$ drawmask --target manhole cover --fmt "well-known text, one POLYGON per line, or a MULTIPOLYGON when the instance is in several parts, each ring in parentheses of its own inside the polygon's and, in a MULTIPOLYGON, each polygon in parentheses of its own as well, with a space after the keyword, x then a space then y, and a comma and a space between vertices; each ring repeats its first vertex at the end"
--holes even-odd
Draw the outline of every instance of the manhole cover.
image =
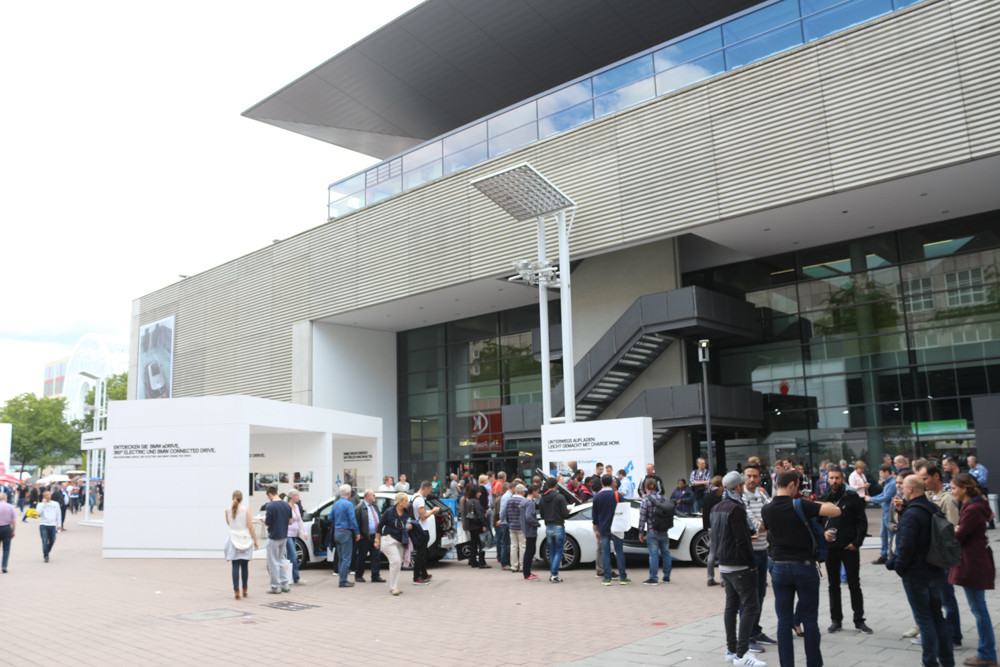
POLYGON ((285 601, 272 603, 260 605, 267 607, 283 610, 296 611, 318 607, 318 605, 309 605, 300 603, 285 601))
POLYGON ((209 610, 175 615, 173 617, 183 620, 195 622, 228 618, 232 618, 244 616, 244 612, 224 609, 209 610))

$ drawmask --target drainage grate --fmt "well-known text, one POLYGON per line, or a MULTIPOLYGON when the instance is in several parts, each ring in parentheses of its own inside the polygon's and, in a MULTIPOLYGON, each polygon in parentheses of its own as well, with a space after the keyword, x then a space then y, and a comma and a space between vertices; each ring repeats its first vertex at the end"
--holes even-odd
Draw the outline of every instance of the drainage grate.
POLYGON ((279 602, 260 605, 263 606, 278 609, 292 611, 298 611, 318 607, 318 605, 311 605, 287 601, 282 601, 279 602))
POLYGON ((244 616, 244 612, 225 609, 209 610, 175 615, 172 617, 193 622, 198 622, 228 618, 232 618, 244 616))

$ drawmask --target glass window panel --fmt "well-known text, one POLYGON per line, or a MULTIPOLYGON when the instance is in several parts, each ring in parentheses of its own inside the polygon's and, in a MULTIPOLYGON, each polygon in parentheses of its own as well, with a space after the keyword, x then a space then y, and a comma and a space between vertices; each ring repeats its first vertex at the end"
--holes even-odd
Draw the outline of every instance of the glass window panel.
POLYGON ((580 125, 593 119, 593 102, 589 100, 583 103, 542 119, 539 122, 539 137, 544 138, 580 125))
POLYGON ((335 199, 339 196, 344 196, 354 194, 365 189, 365 174, 360 174, 355 176, 333 184, 329 188, 331 198, 335 199))
POLYGON ((674 67, 679 64, 690 61, 722 48, 722 39, 721 28, 717 27, 698 34, 666 47, 654 53, 654 63, 655 71, 660 72, 674 67))
POLYGON ((801 26, 797 22, 727 48, 725 49, 727 69, 732 70, 796 47, 802 44, 801 26))
POLYGON ((488 314, 454 321, 447 323, 447 334, 449 345, 464 342, 477 342, 481 344, 485 339, 496 337, 498 333, 499 319, 496 314, 488 314))
MULTIPOLYGON (((988 213, 902 231, 899 234, 903 262, 927 259, 934 259, 959 253, 965 253, 1000 247, 1000 213, 993 211, 988 213)), ((925 265, 929 269, 934 265, 931 261, 925 265)))
MULTIPOLYGON (((893 11, 891 0, 853 0, 838 5, 828 10, 803 19, 802 23, 806 41, 810 42, 864 23, 893 11)), ((803 0, 803 14, 807 13, 806 5, 812 6, 832 3, 828 1, 824 2, 803 0)))
POLYGON ((417 149, 403 156, 402 161, 402 168, 404 172, 409 171, 438 159, 442 156, 442 141, 436 141, 432 143, 417 149))
POLYGON ((895 238, 891 233, 802 251, 801 253, 803 272, 806 276, 817 278, 861 272, 898 263, 895 238))
POLYGON ((767 309, 777 314, 793 314, 799 312, 796 286, 788 286, 771 288, 764 290, 749 292, 744 295, 746 300, 759 308, 767 309))
POLYGON ((537 101, 538 117, 544 117, 569 108, 592 98, 592 89, 591 80, 587 79, 540 98, 537 101))
POLYGON ((444 173, 449 174, 485 161, 489 158, 487 143, 483 142, 461 151, 447 156, 443 159, 444 167, 444 173))
POLYGON ((441 369, 412 373, 406 376, 406 387, 409 394, 423 393, 433 391, 441 391, 445 389, 445 371, 441 369))
POLYGON ((795 270, 795 257, 791 253, 722 267, 712 270, 708 286, 716 290, 727 293, 737 293, 769 286, 785 284, 800 279, 795 270))
POLYGON ((662 95, 709 78, 725 71, 725 59, 721 51, 675 67, 657 74, 656 79, 656 86, 657 94, 662 95))
POLYGON ((367 189, 367 196, 368 204, 372 204, 399 193, 402 191, 402 184, 401 177, 396 176, 367 189))
POLYGON ((655 95, 655 86, 653 78, 649 78, 625 86, 594 99, 596 117, 602 117, 609 114, 635 105, 647 100, 652 99, 655 95))
POLYGON ((653 62, 652 55, 646 55, 597 75, 592 78, 593 84, 593 94, 597 96, 649 76, 653 74, 653 62))
POLYGON ((908 361, 905 333, 888 334, 888 335, 849 339, 829 339, 822 341, 815 341, 808 346, 808 360, 805 365, 806 375, 815 375, 829 372, 834 365, 828 361, 840 363, 842 372, 853 372, 876 368, 892 368, 906 365, 908 361))
POLYGON ((986 288, 986 301, 967 305, 959 305, 961 301, 975 299, 979 295, 973 290, 959 290, 951 292, 926 293, 907 299, 907 302, 913 301, 918 308, 908 309, 909 326, 914 329, 920 329, 951 324, 973 324, 992 327, 995 332, 997 324, 988 324, 1000 318, 1000 302, 993 294, 997 288, 986 288))
POLYGON ((435 325, 400 333, 399 335, 403 342, 403 348, 411 350, 423 349, 443 345, 445 341, 445 329, 444 325, 435 325))
POLYGON ((408 190, 422 184, 443 176, 443 164, 440 159, 428 164, 427 164, 403 174, 404 189, 408 190))
POLYGON ((894 7, 896 10, 904 8, 918 3, 924 0, 893 0, 894 7))
POLYGON ((759 35, 779 26, 784 25, 799 18, 799 9, 798 0, 782 0, 782 1, 726 23, 722 26, 724 43, 728 45, 759 35))
MULTIPOLYGON (((829 277, 823 280, 806 282, 799 285, 799 303, 802 311, 843 307, 857 304, 894 299, 899 296, 900 285, 899 270, 895 267, 862 273, 829 277)), ((895 308, 901 309, 901 305, 896 305, 895 308)))
POLYGON ((431 348, 410 352, 407 356, 407 369, 410 373, 436 370, 445 366, 445 353, 443 348, 431 348))
POLYGON ((407 408, 406 415, 411 417, 429 415, 443 414, 448 412, 447 405, 447 394, 444 392, 435 393, 419 394, 406 397, 406 404, 407 408))
POLYGON ((352 212, 359 209, 365 205, 365 193, 363 191, 351 196, 345 197, 330 204, 328 214, 330 218, 335 218, 352 212))
POLYGON ((491 118, 487 121, 489 137, 495 137, 522 126, 537 119, 535 102, 533 101, 526 104, 491 118))
POLYGON ((905 321, 898 301, 885 301, 813 312, 802 315, 805 326, 806 341, 836 338, 852 338, 905 330, 905 321))
POLYGON ((762 345, 728 352, 721 355, 720 367, 721 381, 726 386, 771 381, 779 382, 787 378, 802 377, 802 348, 798 346, 780 348, 772 345, 762 345))
POLYGON ((443 154, 448 155, 467 148, 484 141, 487 139, 487 124, 483 122, 442 138, 443 150, 443 154))
POLYGON ((489 140, 489 154, 491 158, 531 143, 538 140, 537 124, 533 122, 529 124, 489 140))

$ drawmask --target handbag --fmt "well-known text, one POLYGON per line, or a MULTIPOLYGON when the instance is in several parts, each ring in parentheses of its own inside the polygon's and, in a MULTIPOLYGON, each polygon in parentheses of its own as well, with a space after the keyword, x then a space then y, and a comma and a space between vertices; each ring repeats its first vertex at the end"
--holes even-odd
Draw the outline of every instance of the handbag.
POLYGON ((493 536, 490 531, 482 531, 479 536, 479 539, 483 550, 489 549, 495 546, 495 541, 493 536))
POLYGON ((616 506, 614 515, 611 526, 611 532, 620 538, 623 538, 625 533, 631 529, 631 503, 627 502, 618 502, 616 506))
POLYGON ((242 529, 235 529, 230 531, 230 540, 234 548, 238 551, 244 551, 251 548, 253 545, 253 539, 248 529, 244 528, 242 529))

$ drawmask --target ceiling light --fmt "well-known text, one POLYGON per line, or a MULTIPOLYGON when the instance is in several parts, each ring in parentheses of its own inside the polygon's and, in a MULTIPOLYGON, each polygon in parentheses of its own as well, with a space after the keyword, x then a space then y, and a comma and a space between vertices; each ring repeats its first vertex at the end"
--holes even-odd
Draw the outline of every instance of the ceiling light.
POLYGON ((846 410, 843 410, 843 414, 849 414, 849 410, 848 409, 844 409, 846 410))

